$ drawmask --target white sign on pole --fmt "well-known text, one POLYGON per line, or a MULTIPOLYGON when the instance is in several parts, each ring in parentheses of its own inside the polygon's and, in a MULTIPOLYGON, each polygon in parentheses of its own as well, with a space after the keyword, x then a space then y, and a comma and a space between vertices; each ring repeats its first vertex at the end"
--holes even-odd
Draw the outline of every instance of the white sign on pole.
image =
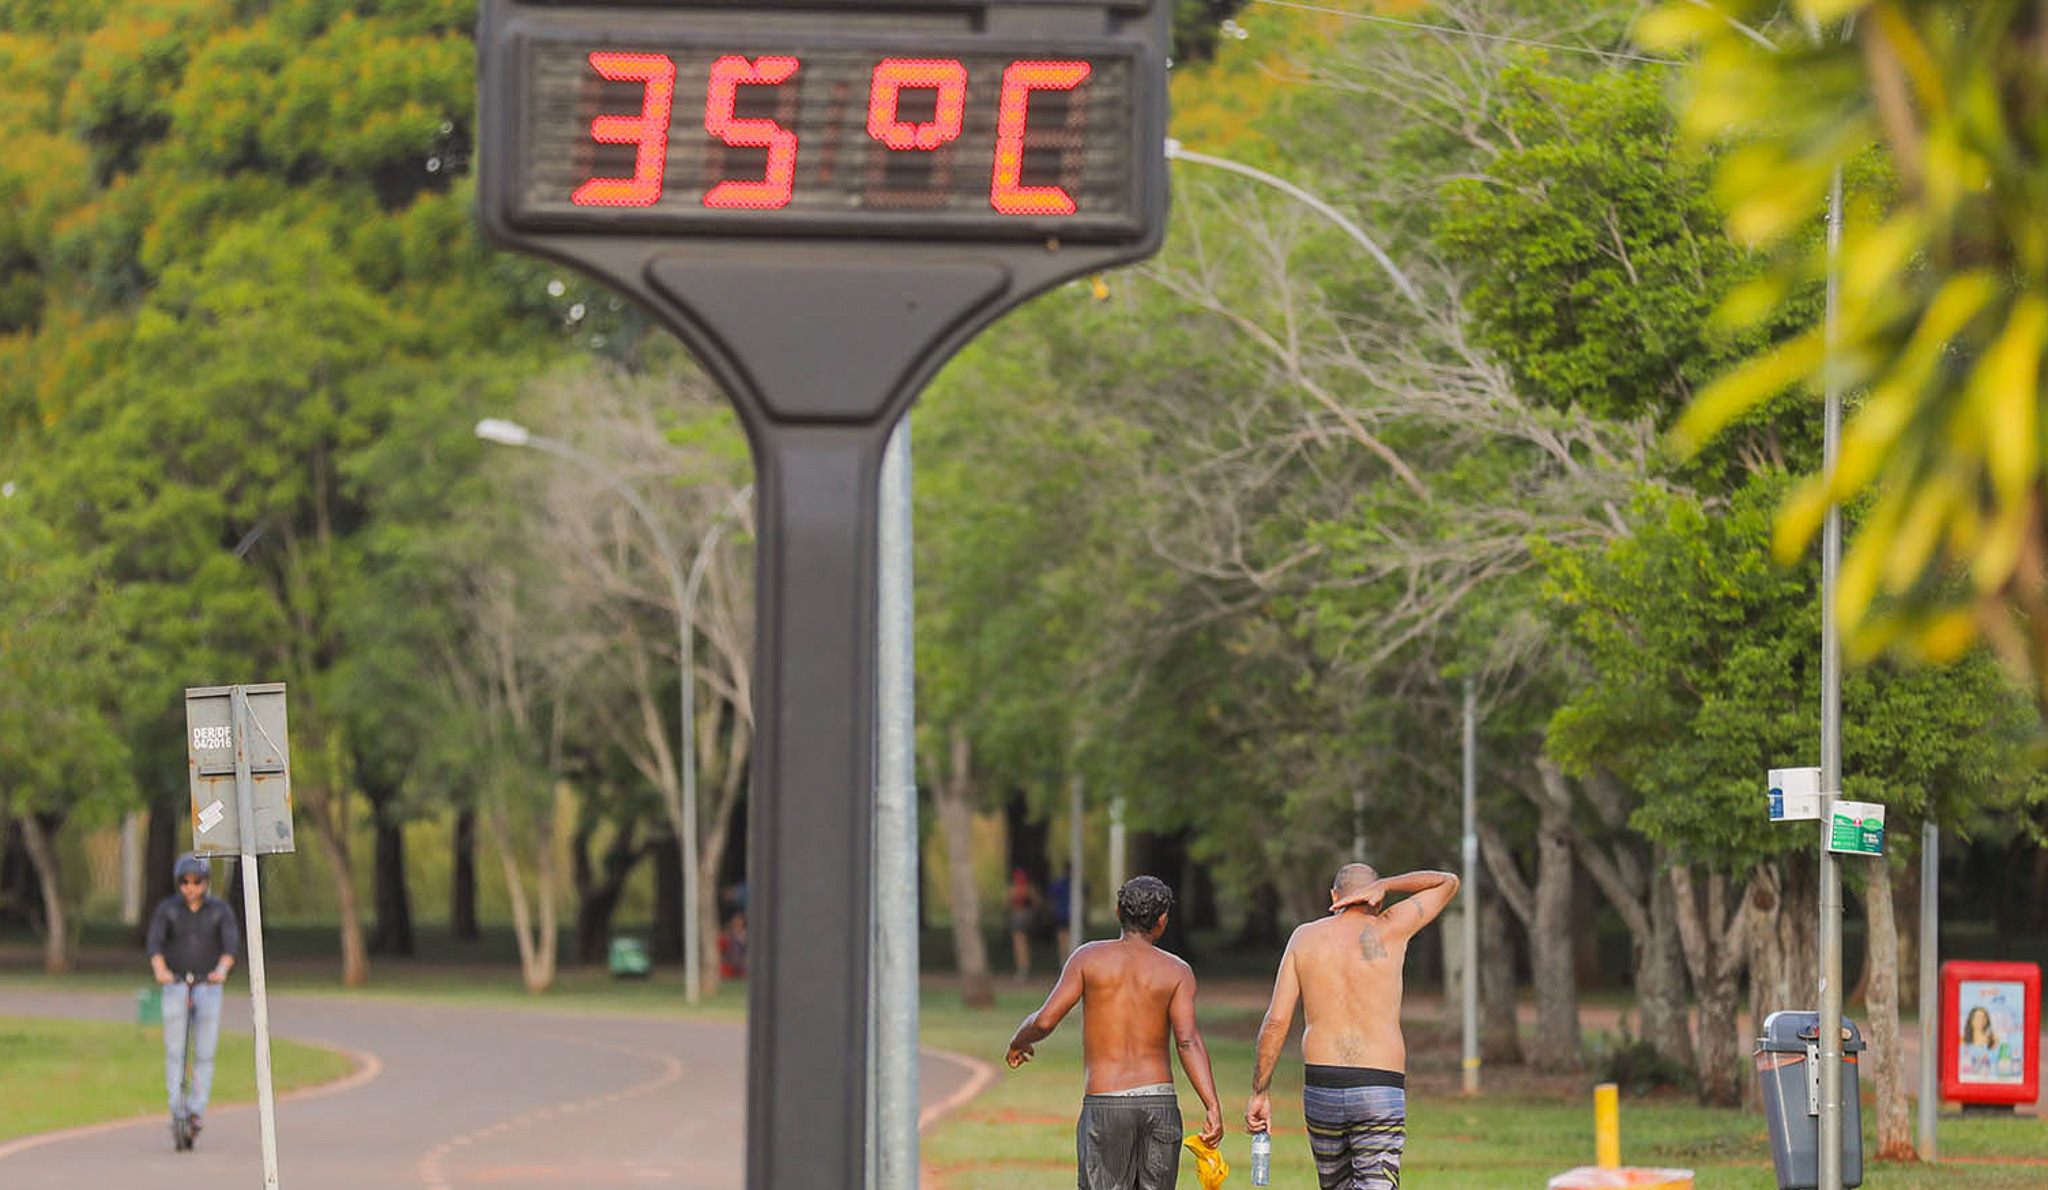
POLYGON ((1768 817, 1772 821, 1818 820, 1821 816, 1821 769, 1817 767, 1795 767, 1768 770, 1768 817))

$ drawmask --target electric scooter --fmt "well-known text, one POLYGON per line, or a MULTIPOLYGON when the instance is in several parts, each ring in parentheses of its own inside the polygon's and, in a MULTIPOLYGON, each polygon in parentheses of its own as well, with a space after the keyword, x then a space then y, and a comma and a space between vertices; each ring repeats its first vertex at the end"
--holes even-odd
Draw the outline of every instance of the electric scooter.
POLYGON ((186 1012, 183 1051, 181 1059, 182 1077, 179 1096, 172 1113, 171 1128, 175 1151, 187 1151, 193 1148, 194 1138, 188 1106, 193 1084, 192 1048, 197 1026, 197 1015, 194 977, 188 973, 183 980, 186 1012))

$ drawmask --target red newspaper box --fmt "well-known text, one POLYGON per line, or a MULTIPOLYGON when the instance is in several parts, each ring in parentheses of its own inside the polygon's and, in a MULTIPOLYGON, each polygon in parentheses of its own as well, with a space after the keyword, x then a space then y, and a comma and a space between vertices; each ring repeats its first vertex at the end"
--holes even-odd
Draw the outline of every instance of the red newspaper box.
POLYGON ((1966 1104, 2009 1105, 2034 1103, 2039 1097, 2040 967, 2032 963, 1953 961, 1942 964, 1942 1008, 1939 1046, 1942 1099, 1966 1104))

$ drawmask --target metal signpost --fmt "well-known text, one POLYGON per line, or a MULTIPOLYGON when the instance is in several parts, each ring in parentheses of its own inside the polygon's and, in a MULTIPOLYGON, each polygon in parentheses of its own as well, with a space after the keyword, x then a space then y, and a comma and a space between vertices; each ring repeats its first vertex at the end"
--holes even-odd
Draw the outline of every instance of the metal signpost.
POLYGON ((269 684, 188 688, 185 693, 194 853, 236 856, 242 879, 248 946, 248 974, 252 1005, 258 1114, 264 1188, 274 1190, 279 1184, 257 855, 290 853, 296 850, 291 815, 285 685, 269 684))
POLYGON ((479 220, 492 240, 581 270, 639 302, 683 340, 732 400, 754 448, 759 498, 757 747, 749 812, 750 955, 747 1183, 751 1190, 817 1190, 863 1182, 868 1097, 872 806, 875 780, 877 476, 885 442, 915 395, 951 354, 1002 313, 1055 283, 1151 254, 1164 236, 1167 7, 1163 0, 700 0, 606 4, 484 0, 480 20, 479 220))

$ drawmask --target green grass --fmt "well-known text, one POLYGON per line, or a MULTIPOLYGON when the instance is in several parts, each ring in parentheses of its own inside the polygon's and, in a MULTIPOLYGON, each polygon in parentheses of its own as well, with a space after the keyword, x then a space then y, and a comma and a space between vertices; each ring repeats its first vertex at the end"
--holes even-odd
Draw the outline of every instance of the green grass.
MULTIPOLYGON (((1026 988, 1004 984, 996 1011, 965 1011, 949 982, 928 982, 922 1013, 922 1044, 974 1056, 999 1068, 992 1087, 925 1135, 921 1154, 939 1190, 1035 1190, 1071 1182, 1074 1120, 1081 1090, 1080 1017, 1071 1017, 1018 1073, 999 1069, 1004 1045, 1020 1019, 1037 1006, 1052 977, 1049 969, 1026 988)), ((1412 1095, 1403 1184, 1411 1190, 1541 1190, 1550 1176, 1592 1161, 1590 1092, 1560 1100, 1496 1092, 1473 1100, 1421 1089, 1412 1095)), ((288 961, 271 975, 272 991, 428 1002, 485 1009, 514 1008, 739 1021, 745 1012, 745 986, 733 983, 695 1009, 684 1006, 681 979, 661 969, 649 980, 613 980, 601 969, 566 969, 558 986, 540 997, 525 993, 514 967, 449 968, 388 962, 374 965, 371 988, 346 992, 325 966, 296 967, 288 961)), ((36 1043, 22 1040, 21 1023, 0 1018, 0 1136, 159 1109, 158 1032, 130 1025, 48 1026, 94 1035, 93 1049, 65 1040, 69 1063, 60 1071, 31 1066, 36 1043), (44 1084, 95 1079, 118 1061, 130 1064, 102 1079, 106 1089, 44 1091, 44 1084), (49 1107, 45 1100, 71 1103, 69 1119, 24 1124, 24 1112, 49 1107)), ((1699 1190, 1775 1190, 1763 1119, 1756 1114, 1701 1108, 1684 1096, 1623 1099, 1621 1120, 1624 1162, 1695 1170, 1699 1190)), ((2048 1184, 2048 1164, 2013 1164, 2014 1159, 2048 1162, 2048 1121, 1946 1115, 1939 1126, 1943 1165, 1870 1167, 1865 1184, 1875 1190, 2039 1190, 2048 1184)), ((1204 1027, 1224 1107, 1232 1186, 1243 1186, 1250 1157, 1241 1119, 1258 1008, 1226 1003, 1205 984, 1204 1027)), ((1282 1061, 1275 1083, 1275 1188, 1292 1190, 1315 1185, 1299 1117, 1299 1044, 1282 1061)), ((0 973, 0 985, 131 993, 138 981, 132 973, 105 970, 62 977, 0 973)), ((248 1098, 248 1040, 224 1036, 218 1096, 248 1098)), ((1199 1103, 1183 1089, 1183 1116, 1198 1125, 1199 1103)), ((1180 1187, 1196 1186, 1192 1160, 1183 1162, 1180 1187)), ((1455 1058, 1431 1064, 1416 1054, 1417 1068, 1452 1069, 1455 1058)), ((329 1054, 334 1065, 310 1082, 342 1070, 346 1062, 329 1054)), ((1441 1072, 1420 1082, 1449 1085, 1441 1072)), ((284 1045, 276 1053, 283 1085, 284 1045)))
MULTIPOLYGON (((127 1023, 0 1017, 0 1136, 0 1141, 44 1131, 165 1111, 162 1027, 127 1023)), ((344 1054, 287 1041, 272 1040, 273 1081, 279 1092, 330 1081, 351 1072, 354 1063, 344 1054)), ((221 1105, 254 1101, 253 1038, 223 1031, 217 1055, 213 1102, 221 1105)))
MULTIPOLYGON (((1002 1071, 988 1092, 926 1133, 921 1154, 941 1190, 1036 1190, 1072 1179, 1073 1123, 1082 1087, 1078 1018, 1070 1018, 1021 1071, 1002 1071)), ((1574 1102, 1503 1095, 1474 1097, 1411 1093, 1403 1185, 1410 1190, 1541 1190, 1551 1176, 1593 1161, 1591 1093, 1574 1102)), ((1623 1161, 1628 1165, 1691 1169, 1701 1190, 1775 1190, 1764 1119, 1756 1114, 1700 1107, 1685 1096, 1623 1100, 1621 1116, 1623 1161)), ((2037 1159, 2045 1164, 1870 1165, 1863 1184, 1876 1190, 2038 1190, 2048 1183, 2048 1122, 2030 1118, 1949 1117, 1941 1119, 1939 1138, 1944 1158, 2037 1159)), ((1245 1185, 1250 1156, 1241 1116, 1249 1079, 1255 1012, 1225 1008, 1203 1012, 1203 1023, 1225 1117, 1224 1156, 1234 1170, 1227 1185, 1245 1185)), ((997 1062, 1016 1023, 1039 1002, 1036 994, 1006 992, 996 1013, 969 1013, 934 988, 925 999, 923 1042, 997 1062)), ((1274 1082, 1275 1146, 1272 1185, 1283 1190, 1316 1185, 1300 1117, 1300 1061, 1296 1044, 1283 1059, 1274 1082)), ((1201 1107, 1181 1078, 1181 1105, 1189 1132, 1200 1124, 1201 1107)), ((1183 1161, 1179 1187, 1196 1187, 1192 1159, 1183 1161)))

